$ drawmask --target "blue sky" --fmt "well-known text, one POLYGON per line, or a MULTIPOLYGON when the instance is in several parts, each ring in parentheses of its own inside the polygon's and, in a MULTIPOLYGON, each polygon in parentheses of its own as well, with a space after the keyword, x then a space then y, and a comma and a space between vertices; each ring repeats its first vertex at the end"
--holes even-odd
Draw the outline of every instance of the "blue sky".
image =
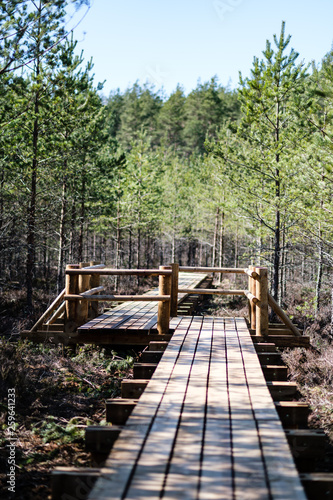
POLYGON ((260 57, 267 39, 273 41, 273 33, 279 35, 282 20, 286 21, 286 34, 292 34, 290 46, 300 53, 299 61, 310 62, 314 59, 318 64, 322 57, 331 49, 333 40, 333 0, 163 0, 91 0, 91 7, 73 34, 78 41, 78 51, 83 50, 85 59, 93 58, 96 82, 106 80, 103 93, 107 97, 111 90, 119 89, 123 91, 137 80, 141 83, 148 81, 158 88, 163 87, 166 95, 170 94, 179 82, 187 93, 195 88, 199 79, 203 82, 216 75, 222 85, 236 87, 238 83, 238 72, 248 76, 254 56, 260 57))

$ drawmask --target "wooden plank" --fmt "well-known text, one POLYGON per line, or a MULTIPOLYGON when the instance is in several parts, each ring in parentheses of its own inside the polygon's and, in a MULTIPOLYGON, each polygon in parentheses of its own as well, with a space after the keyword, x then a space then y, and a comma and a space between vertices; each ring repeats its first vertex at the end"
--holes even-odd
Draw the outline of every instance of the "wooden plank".
POLYGON ((283 381, 267 381, 267 386, 274 401, 284 401, 291 400, 295 398, 297 394, 297 384, 293 382, 283 381))
MULTIPOLYGON (((192 353, 195 347, 195 337, 188 335, 188 329, 191 324, 192 318, 183 318, 164 354, 163 363, 160 363, 134 411, 129 419, 125 428, 116 443, 105 466, 102 470, 102 476, 97 482, 95 487, 90 496, 90 500, 108 500, 110 488, 114 499, 123 497, 130 479, 133 468, 133 462, 137 461, 141 455, 145 439, 149 430, 155 422, 158 410, 160 410, 164 399, 164 410, 168 416, 168 405, 172 404, 170 389, 176 389, 175 384, 177 360, 181 360, 192 353), (169 388, 169 394, 166 398, 166 388, 169 388)), ((182 400, 181 387, 175 393, 176 405, 178 399, 182 400)))
MULTIPOLYGON (((233 459, 235 495, 236 498, 243 498, 245 490, 247 499, 269 499, 270 495, 265 473, 265 471, 259 438, 256 423, 253 417, 252 404, 244 370, 244 363, 234 320, 230 318, 225 318, 225 326, 227 349, 228 387, 230 405, 233 459)), ((256 354, 252 358, 258 362, 256 354)))
POLYGON ((284 432, 280 421, 268 390, 263 379, 263 375, 260 369, 259 361, 255 355, 255 349, 245 323, 244 319, 238 318, 235 320, 237 327, 238 335, 242 353, 253 411, 256 419, 261 448, 262 449, 271 496, 270 498, 282 500, 306 500, 304 492, 288 446, 284 432))
POLYGON ((233 498, 233 494, 231 434, 231 428, 229 416, 229 401, 227 375, 226 352, 224 322, 218 319, 213 319, 212 345, 209 376, 207 391, 207 411, 200 479, 199 485, 198 500, 204 500, 229 499, 233 498))
MULTIPOLYGON (((178 428, 181 413, 188 387, 189 370, 191 367, 193 357, 196 351, 198 336, 200 332, 202 323, 202 318, 193 318, 187 338, 192 340, 190 347, 185 353, 182 349, 178 360, 176 364, 160 406, 141 455, 136 468, 136 472, 127 494, 128 498, 146 498, 151 497, 158 498, 162 490, 165 479, 167 482, 166 471, 166 467, 173 451, 174 445, 174 439, 169 437, 175 434, 178 428), (149 486, 147 490, 147 474, 149 477, 149 486)), ((159 366, 164 366, 161 362, 159 366)))

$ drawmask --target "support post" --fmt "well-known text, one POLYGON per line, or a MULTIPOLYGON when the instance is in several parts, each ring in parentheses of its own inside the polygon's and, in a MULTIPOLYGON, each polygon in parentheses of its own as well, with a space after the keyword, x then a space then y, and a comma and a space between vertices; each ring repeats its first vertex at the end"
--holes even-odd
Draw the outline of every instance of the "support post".
MULTIPOLYGON (((158 312, 157 329, 159 334, 167 334, 169 330, 170 312, 170 301, 162 301, 158 303, 158 312)), ((160 274, 159 279, 159 295, 171 295, 171 275, 165 276, 160 274)), ((159 270, 170 270, 170 266, 159 266, 159 270)))
MULTIPOLYGON (((97 317, 99 312, 99 310, 98 312, 99 306, 98 301, 94 301, 89 303, 89 317, 93 319, 97 317)), ((90 276, 90 287, 92 288, 96 288, 100 286, 100 275, 98 274, 94 274, 90 276)), ((89 266, 94 266, 100 264, 100 262, 95 261, 91 261, 89 266)))
MULTIPOLYGON (((80 300, 76 302, 76 320, 78 327, 85 323, 88 319, 88 301, 84 299, 85 300, 80 300)), ((90 281, 91 275, 78 275, 78 292, 79 294, 86 291, 90 289, 90 281)), ((81 269, 89 266, 89 263, 80 263, 79 268, 81 269)))
POLYGON ((256 307, 256 335, 260 335, 264 336, 268 335, 269 322, 268 311, 268 273, 267 268, 261 267, 256 267, 255 270, 259 276, 258 280, 256 283, 256 295, 260 302, 259 306, 256 307))
MULTIPOLYGON (((76 324, 76 302, 67 300, 66 303, 65 326, 65 332, 71 332, 76 329, 77 325, 76 324)), ((65 281, 65 285, 66 295, 74 294, 78 294, 78 275, 70 275, 66 274, 65 281)), ((66 266, 66 270, 73 269, 78 269, 80 264, 71 264, 66 266)))
POLYGON ((179 268, 179 264, 174 263, 170 265, 172 270, 171 291, 170 312, 170 317, 177 317, 178 301, 178 290, 179 268))
MULTIPOLYGON (((249 301, 250 317, 250 327, 252 330, 256 330, 256 309, 257 309, 256 305, 253 301, 249 301)), ((254 296, 258 296, 256 294, 256 281, 253 277, 249 277, 249 290, 254 296)), ((255 267, 251 265, 249 268, 250 271, 254 271, 255 267)))

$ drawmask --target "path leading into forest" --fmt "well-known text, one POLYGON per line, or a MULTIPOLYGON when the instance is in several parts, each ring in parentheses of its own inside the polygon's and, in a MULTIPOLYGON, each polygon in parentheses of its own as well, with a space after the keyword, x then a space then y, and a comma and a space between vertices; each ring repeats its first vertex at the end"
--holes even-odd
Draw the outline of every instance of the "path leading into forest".
POLYGON ((246 321, 242 318, 183 317, 179 322, 171 339, 152 377, 114 445, 112 450, 89 497, 92 500, 165 498, 170 499, 208 500, 261 499, 301 500, 306 498, 277 411, 266 382, 246 321))

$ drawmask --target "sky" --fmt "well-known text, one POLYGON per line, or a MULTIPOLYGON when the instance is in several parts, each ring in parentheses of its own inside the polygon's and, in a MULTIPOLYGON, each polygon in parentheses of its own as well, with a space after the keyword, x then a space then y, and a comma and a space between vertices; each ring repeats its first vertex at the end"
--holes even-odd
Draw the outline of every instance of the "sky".
POLYGON ((268 38, 273 44, 273 34, 280 34, 282 21, 286 21, 286 33, 292 36, 290 46, 300 53, 298 61, 308 63, 314 60, 319 63, 324 55, 331 49, 333 41, 333 0, 115 0, 91 0, 90 9, 82 8, 72 21, 73 25, 83 17, 74 31, 74 38, 78 41, 77 52, 83 52, 85 60, 93 59, 96 84, 105 80, 102 93, 107 97, 111 92, 119 88, 121 93, 137 81, 141 84, 148 82, 164 92, 165 97, 171 94, 179 83, 187 94, 197 86, 198 81, 206 82, 216 75, 220 84, 226 87, 237 88, 240 70, 243 76, 249 76, 254 56, 261 57, 268 38))

